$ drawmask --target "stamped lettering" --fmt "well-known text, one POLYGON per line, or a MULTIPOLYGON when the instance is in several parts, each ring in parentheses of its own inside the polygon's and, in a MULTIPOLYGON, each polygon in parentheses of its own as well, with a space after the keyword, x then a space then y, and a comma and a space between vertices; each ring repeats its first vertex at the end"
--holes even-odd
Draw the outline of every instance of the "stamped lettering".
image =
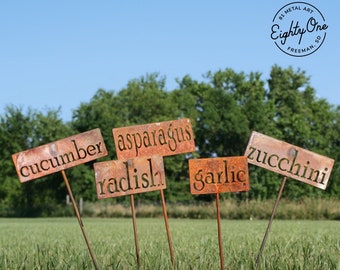
POLYGON ((247 157, 249 163, 256 165, 283 175, 300 181, 325 190, 333 167, 334 161, 333 159, 320 155, 299 147, 290 144, 270 137, 254 131, 251 135, 245 154, 247 157))
POLYGON ((98 128, 93 130, 89 131, 60 140, 18 153, 11 155, 20 181, 24 182, 38 178, 84 163, 88 162, 107 155, 107 150, 100 131, 98 128))
POLYGON ((164 170, 163 159, 161 156, 153 156, 151 157, 142 157, 125 160, 117 160, 94 163, 95 178, 97 194, 98 199, 103 199, 105 198, 122 196, 158 190, 166 188, 165 174, 164 170))
POLYGON ((112 130, 118 159, 129 159, 137 157, 157 155, 166 156, 195 151, 194 137, 190 121, 189 119, 181 119, 179 120, 169 121, 119 128, 115 128, 112 130))
POLYGON ((189 162, 190 188, 191 194, 213 194, 227 192, 236 192, 249 190, 248 162, 246 157, 242 156, 242 157, 209 158, 203 159, 190 159, 189 162))

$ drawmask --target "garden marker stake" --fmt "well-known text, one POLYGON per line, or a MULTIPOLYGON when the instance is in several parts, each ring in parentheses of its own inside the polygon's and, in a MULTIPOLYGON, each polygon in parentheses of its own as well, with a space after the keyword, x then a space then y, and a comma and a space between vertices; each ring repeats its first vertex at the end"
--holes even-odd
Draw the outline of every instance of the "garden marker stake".
POLYGON ((134 238, 135 240, 135 248, 137 264, 138 269, 140 269, 140 251, 138 242, 138 238, 136 224, 136 217, 135 210, 134 195, 132 194, 131 193, 130 198, 131 211, 133 223, 134 238))
MULTIPOLYGON (((134 159, 140 157, 150 157, 155 155, 164 156, 168 156, 185 153, 194 152, 195 150, 194 136, 190 121, 190 119, 184 118, 182 119, 139 125, 117 128, 112 129, 115 145, 116 152, 118 160, 127 159, 134 159)), ((160 195, 161 193, 163 214, 168 241, 170 255, 173 266, 175 265, 175 261, 167 215, 163 189, 160 189, 160 195)))
POLYGON ((190 188, 191 194, 197 195, 202 194, 216 194, 217 225, 220 261, 220 266, 222 270, 224 269, 223 245, 221 229, 219 194, 223 192, 231 192, 248 191, 250 187, 249 182, 248 164, 247 159, 244 155, 240 157, 231 157, 196 159, 190 159, 189 162, 190 188))
POLYGON ((85 231, 85 228, 81 219, 81 217, 75 200, 65 172, 63 169, 61 172, 66 186, 72 203, 74 210, 80 226, 82 232, 89 251, 95 268, 97 270, 99 269, 97 262, 92 249, 89 241, 85 231))
POLYGON ((64 170, 108 155, 107 150, 101 134, 100 129, 93 129, 93 130, 82 133, 47 144, 11 155, 19 178, 22 183, 54 173, 61 171, 65 183, 70 197, 80 226, 96 270, 99 269, 90 245, 75 201, 67 178, 64 170))
POLYGON ((140 252, 138 242, 138 238, 136 226, 136 219, 134 198, 134 194, 148 192, 158 190, 162 190, 166 188, 165 176, 163 160, 163 156, 154 156, 150 157, 142 157, 125 160, 117 160, 94 163, 94 167, 97 195, 98 199, 102 199, 107 198, 130 195, 130 200, 134 234, 135 242, 136 258, 138 269, 141 267, 140 262, 140 252))
POLYGON ((282 181, 278 195, 273 208, 269 222, 263 239, 258 255, 256 261, 256 268, 258 267, 262 254, 267 238, 268 237, 272 222, 274 218, 279 202, 280 199, 286 182, 287 177, 285 175, 282 181))
POLYGON ((253 131, 249 140, 245 153, 249 163, 266 169, 280 174, 284 176, 271 216, 256 262, 256 268, 258 266, 271 225, 285 184, 287 177, 300 181, 318 188, 325 190, 334 164, 334 159, 332 159, 293 145, 253 131))
POLYGON ((166 206, 163 189, 161 189, 160 192, 162 204, 163 216, 165 224, 167 236, 168 241, 169 249, 171 260, 173 266, 175 265, 175 261, 174 254, 171 237, 168 221, 167 210, 166 211, 166 206))
POLYGON ((220 265, 222 270, 224 270, 224 264, 223 249, 223 245, 221 229, 220 211, 219 197, 219 193, 216 193, 216 208, 217 216, 218 234, 219 249, 220 259, 220 265))

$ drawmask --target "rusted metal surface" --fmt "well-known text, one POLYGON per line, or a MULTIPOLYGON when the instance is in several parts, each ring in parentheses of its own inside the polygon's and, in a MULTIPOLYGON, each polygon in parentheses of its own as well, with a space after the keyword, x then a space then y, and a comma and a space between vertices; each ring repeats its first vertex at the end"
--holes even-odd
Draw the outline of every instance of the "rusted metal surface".
POLYGON ((253 131, 247 146, 245 153, 248 159, 248 162, 258 166, 275 172, 280 174, 300 181, 325 190, 334 164, 334 160, 307 150, 262 134, 257 132, 253 131))
POLYGON ((216 213, 217 217, 218 233, 219 252, 220 258, 220 269, 223 270, 225 269, 224 266, 223 246, 222 233, 221 220, 220 211, 219 194, 220 193, 216 193, 216 213))
POLYGON ((137 265, 137 269, 140 269, 141 264, 140 259, 140 252, 138 240, 137 228, 136 221, 135 206, 134 199, 134 195, 132 194, 131 193, 130 198, 131 212, 132 216, 133 226, 134 235, 135 245, 135 249, 137 265))
POLYGON ((137 157, 157 155, 166 156, 195 151, 194 135, 190 121, 190 119, 182 119, 178 120, 168 121, 142 125, 128 126, 130 127, 115 128, 112 130, 115 143, 115 146, 118 159, 129 159, 137 157))
POLYGON ((72 136, 47 144, 21 152, 11 155, 20 181, 25 182, 31 180, 69 168, 84 163, 88 162, 107 155, 107 150, 101 134, 100 129, 95 129, 72 136))
POLYGON ((282 194, 287 178, 285 175, 282 181, 278 195, 274 205, 270 219, 261 245, 256 261, 256 270, 260 261, 265 244, 268 237, 273 220, 282 194))
POLYGON ((171 260, 173 267, 175 267, 175 260, 174 253, 171 236, 168 219, 165 200, 163 189, 161 191, 160 189, 161 200, 162 204, 163 216, 165 224, 167 236, 168 242, 169 251, 171 260))
POLYGON ((122 196, 158 190, 166 188, 165 174, 164 170, 163 159, 161 156, 154 156, 150 157, 143 157, 125 160, 117 160, 94 163, 94 167, 96 184, 97 195, 98 199, 122 196))
POLYGON ((76 202, 74 198, 73 193, 69 184, 66 174, 64 170, 61 171, 64 181, 64 182, 68 191, 75 213, 76 216, 82 232, 83 234, 83 236, 87 246, 95 268, 95 270, 97 270, 99 269, 98 264, 93 251, 90 243, 86 233, 85 228, 80 215, 76 202))
POLYGON ((217 158, 195 159, 190 159, 189 162, 190 188, 191 194, 210 194, 228 192, 246 191, 250 189, 247 157, 241 156, 239 157, 227 157, 217 158))

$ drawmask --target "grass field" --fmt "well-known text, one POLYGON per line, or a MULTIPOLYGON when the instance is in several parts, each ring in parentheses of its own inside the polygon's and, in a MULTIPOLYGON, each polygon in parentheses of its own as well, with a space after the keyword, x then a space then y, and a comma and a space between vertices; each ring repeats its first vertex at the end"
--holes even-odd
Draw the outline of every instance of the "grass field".
MULTIPOLYGON (((0 269, 94 269, 93 264, 78 223, 75 218, 0 219, 0 269)), ((169 222, 175 257, 175 268, 172 267, 165 228, 163 218, 137 218, 137 227, 140 250, 141 269, 220 269, 220 262, 217 233, 217 222, 213 219, 194 220, 188 219, 169 219, 169 222)), ((340 269, 340 221, 290 221, 274 220, 263 254, 259 269, 340 269)), ((113 219, 83 218, 86 231, 100 269, 137 269, 133 231, 131 219, 113 219)), ((238 221, 222 220, 223 251, 225 264, 225 269, 254 269, 257 255, 267 226, 268 221, 246 220, 238 221)))

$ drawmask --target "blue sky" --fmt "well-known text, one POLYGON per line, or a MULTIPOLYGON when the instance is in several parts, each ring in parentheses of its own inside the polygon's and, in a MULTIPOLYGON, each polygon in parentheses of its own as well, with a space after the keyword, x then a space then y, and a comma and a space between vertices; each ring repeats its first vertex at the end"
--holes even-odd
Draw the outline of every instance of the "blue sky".
POLYGON ((4 114, 4 108, 8 105, 14 105, 26 109, 30 107, 44 112, 47 108, 56 109, 61 105, 61 117, 66 121, 71 120, 73 110, 83 102, 88 102, 99 88, 118 91, 125 87, 128 81, 156 71, 167 78, 167 89, 172 90, 177 86, 175 79, 189 74, 193 79, 201 80, 207 71, 216 71, 220 69, 231 68, 238 72, 261 72, 263 80, 268 79, 271 67, 276 64, 284 68, 290 66, 297 69, 305 70, 307 75, 311 77, 311 84, 316 90, 318 97, 325 98, 334 105, 340 105, 340 17, 340 2, 327 0, 307 2, 318 8, 324 16, 328 29, 325 41, 315 53, 305 57, 292 57, 280 51, 270 37, 273 17, 278 10, 292 1, 166 1, 31 1, 0 1, 0 92, 0 115, 4 114))

